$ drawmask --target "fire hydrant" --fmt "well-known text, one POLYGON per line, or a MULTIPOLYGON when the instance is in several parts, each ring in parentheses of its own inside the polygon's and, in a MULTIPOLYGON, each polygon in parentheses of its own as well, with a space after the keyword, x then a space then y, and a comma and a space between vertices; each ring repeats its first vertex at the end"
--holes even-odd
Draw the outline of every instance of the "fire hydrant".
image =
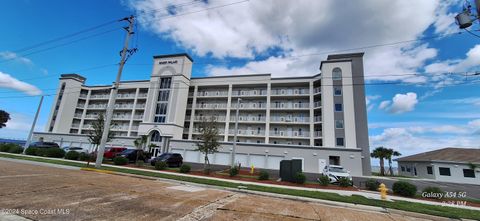
POLYGON ((255 170, 253 163, 251 166, 250 174, 254 174, 254 170, 255 170))
POLYGON ((382 200, 386 200, 387 198, 387 193, 388 189, 387 189, 385 184, 381 183, 379 186, 378 190, 380 191, 381 197, 382 200))

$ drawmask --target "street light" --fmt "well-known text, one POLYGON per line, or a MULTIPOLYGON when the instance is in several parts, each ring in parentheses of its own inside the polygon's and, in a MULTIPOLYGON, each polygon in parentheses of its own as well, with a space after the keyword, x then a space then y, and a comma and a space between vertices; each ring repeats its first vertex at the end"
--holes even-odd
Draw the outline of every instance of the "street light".
POLYGON ((238 128, 239 110, 241 98, 239 98, 237 99, 236 114, 235 121, 234 134, 232 150, 231 155, 231 166, 233 169, 235 162, 235 156, 236 148, 237 138, 238 128))

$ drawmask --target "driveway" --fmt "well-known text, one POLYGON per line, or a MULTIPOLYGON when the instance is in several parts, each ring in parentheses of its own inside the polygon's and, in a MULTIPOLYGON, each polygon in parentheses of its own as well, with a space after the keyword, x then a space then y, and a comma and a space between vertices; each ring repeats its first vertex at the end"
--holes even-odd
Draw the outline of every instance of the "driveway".
MULTIPOLYGON (((435 187, 439 187, 441 190, 451 192, 466 192, 466 196, 469 198, 480 199, 480 185, 468 184, 451 183, 445 182, 432 181, 421 179, 410 179, 391 177, 381 178, 383 177, 376 177, 372 178, 384 183, 390 190, 395 182, 399 180, 403 180, 411 183, 416 186, 419 193, 425 188, 430 186, 435 187)), ((354 185, 361 187, 365 187, 365 181, 369 179, 368 177, 353 177, 354 185)))
POLYGON ((247 194, 178 184, 178 183, 99 173, 6 161, 0 158, 0 221, 11 217, 18 220, 22 217, 37 220, 373 220, 425 220, 402 215, 376 212, 324 205, 319 203, 299 201, 247 194))

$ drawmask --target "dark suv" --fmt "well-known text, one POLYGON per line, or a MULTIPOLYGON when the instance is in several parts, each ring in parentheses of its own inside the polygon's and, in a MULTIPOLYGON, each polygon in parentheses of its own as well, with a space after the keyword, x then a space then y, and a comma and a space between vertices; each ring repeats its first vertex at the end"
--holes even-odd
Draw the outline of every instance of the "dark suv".
POLYGON ((41 148, 59 148, 59 145, 57 143, 53 142, 35 142, 29 145, 31 146, 28 147, 41 148))
POLYGON ((183 156, 182 158, 181 154, 175 153, 164 153, 159 156, 152 159, 151 161, 151 165, 154 166, 155 166, 156 162, 160 162, 159 161, 167 163, 168 167, 180 167, 183 163, 183 156))

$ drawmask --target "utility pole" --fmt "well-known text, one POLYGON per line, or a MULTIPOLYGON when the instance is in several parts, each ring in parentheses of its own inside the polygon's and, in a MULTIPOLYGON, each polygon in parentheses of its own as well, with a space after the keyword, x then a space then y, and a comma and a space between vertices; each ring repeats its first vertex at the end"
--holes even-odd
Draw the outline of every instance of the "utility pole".
POLYGON ((236 151, 237 137, 238 129, 239 111, 241 98, 239 98, 237 99, 236 114, 234 130, 234 134, 232 150, 231 157, 231 166, 233 169, 235 162, 235 155, 236 151))
POLYGON ((479 19, 480 21, 480 0, 475 0, 476 9, 477 15, 477 19, 479 19))
POLYGON ((128 45, 131 35, 135 33, 133 31, 134 19, 134 15, 123 19, 121 21, 125 20, 129 22, 129 26, 124 29, 127 31, 124 46, 121 52, 121 59, 119 65, 118 74, 117 72, 116 80, 112 89, 111 90, 111 96, 109 100, 106 112, 106 118, 103 129, 104 128, 101 141, 99 147, 96 160, 95 167, 100 169, 103 159, 103 155, 105 150, 105 146, 107 141, 111 123, 114 108, 120 80, 124 65, 127 59, 127 53, 132 54, 137 50, 135 49, 132 50, 128 49, 128 45))
POLYGON ((31 141, 31 140, 34 130, 38 117, 40 111, 44 96, 42 95, 38 106, 37 111, 35 115, 33 123, 31 128, 26 142, 24 146, 23 153, 24 155, 26 150, 30 145, 31 141))

